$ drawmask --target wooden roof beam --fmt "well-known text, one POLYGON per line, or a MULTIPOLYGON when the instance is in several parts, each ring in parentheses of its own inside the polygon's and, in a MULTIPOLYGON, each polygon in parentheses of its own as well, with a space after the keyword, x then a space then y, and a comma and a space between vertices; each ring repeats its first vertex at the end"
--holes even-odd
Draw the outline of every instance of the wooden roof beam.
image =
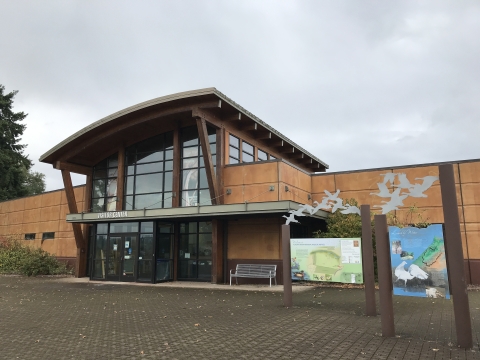
POLYGON ((271 140, 272 138, 272 133, 268 131, 260 131, 259 131, 257 136, 256 134, 256 139, 261 140, 271 140))
POLYGON ((241 121, 242 119, 242 113, 239 112, 232 115, 228 116, 222 119, 225 121, 241 121))
POLYGON ((92 168, 85 166, 70 163, 62 161, 58 161, 52 166, 56 169, 61 170, 67 170, 67 171, 79 174, 87 175, 88 176, 92 175, 92 168))
POLYGON ((208 134, 205 119, 196 117, 196 121, 202 150, 209 189, 212 205, 216 205, 218 200, 219 194, 218 188, 215 175, 209 141, 208 140, 208 134))
POLYGON ((201 109, 206 109, 217 108, 221 108, 222 103, 221 99, 210 102, 207 102, 202 104, 198 106, 201 109))

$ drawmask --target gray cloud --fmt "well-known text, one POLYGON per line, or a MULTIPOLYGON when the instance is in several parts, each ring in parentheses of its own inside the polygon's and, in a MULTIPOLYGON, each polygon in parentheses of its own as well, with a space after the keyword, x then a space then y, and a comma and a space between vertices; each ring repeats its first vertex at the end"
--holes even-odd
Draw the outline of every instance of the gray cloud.
MULTIPOLYGON (((39 156, 72 133, 108 114, 145 100, 185 90, 214 86, 271 125, 332 166, 331 171, 475 158, 479 157, 480 145, 476 138, 480 128, 480 71, 478 67, 480 56, 480 6, 477 2, 417 1, 390 2, 316 1, 254 1, 140 2, 120 1, 86 2, 81 1, 31 2, 1 0, 0 29, 3 35, 0 39, 0 82, 9 90, 19 89, 15 108, 29 113, 24 141, 31 158, 36 161, 35 170, 46 173, 48 190, 63 187, 60 174, 45 164, 37 164, 39 156)), ((74 182, 80 184, 85 177, 74 177, 74 182)))

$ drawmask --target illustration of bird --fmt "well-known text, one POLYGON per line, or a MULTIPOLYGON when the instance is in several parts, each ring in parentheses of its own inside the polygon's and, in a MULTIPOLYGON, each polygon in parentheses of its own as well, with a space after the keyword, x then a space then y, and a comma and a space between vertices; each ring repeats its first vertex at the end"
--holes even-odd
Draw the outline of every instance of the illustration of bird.
MULTIPOLYGON (((313 207, 307 204, 303 204, 299 206, 299 210, 302 212, 306 211, 307 212, 311 215, 314 215, 312 214, 316 213, 316 208, 313 207)), ((315 201, 314 203, 319 203, 315 201)))
POLYGON ((287 225, 291 222, 299 223, 300 222, 296 220, 294 215, 293 214, 289 214, 291 215, 287 217, 288 216, 283 215, 282 217, 286 218, 287 219, 285 224, 287 225))
POLYGON ((383 201, 382 202, 386 204, 384 205, 374 205, 375 208, 381 208, 382 210, 382 214, 386 214, 391 211, 394 210, 398 210, 398 208, 395 204, 390 201, 387 202, 383 201))
POLYGON ((303 209, 300 209, 296 210, 290 210, 289 213, 295 216, 305 216, 304 212, 303 214, 303 209))
POLYGON ((428 273, 427 273, 421 269, 421 268, 414 264, 411 264, 408 270, 409 273, 416 278, 423 280, 426 280, 428 277, 428 273))
POLYGON ((322 210, 327 210, 331 209, 332 205, 328 203, 328 197, 324 197, 321 203, 319 203, 316 201, 314 201, 314 204, 317 204, 315 208, 314 207, 315 212, 316 212, 321 209, 322 210))
POLYGON ((426 176, 423 178, 417 178, 414 180, 423 180, 422 184, 414 184, 409 190, 409 191, 408 195, 414 197, 428 197, 423 192, 430 188, 433 184, 435 181, 439 179, 437 176, 426 176))
POLYGON ((397 277, 397 281, 400 280, 404 280, 405 282, 405 287, 406 285, 408 280, 410 280, 414 278, 414 275, 410 274, 409 272, 405 270, 404 266, 406 263, 407 262, 403 261, 396 267, 395 272, 395 276, 397 277))
POLYGON ((360 209, 356 206, 353 206, 349 204, 345 204, 345 209, 341 211, 339 211, 343 214, 352 214, 352 213, 356 214, 361 215, 360 209))

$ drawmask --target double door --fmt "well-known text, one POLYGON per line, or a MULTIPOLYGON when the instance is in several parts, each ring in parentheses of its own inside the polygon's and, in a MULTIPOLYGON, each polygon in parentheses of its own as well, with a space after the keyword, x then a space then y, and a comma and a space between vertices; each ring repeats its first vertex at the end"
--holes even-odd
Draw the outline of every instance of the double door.
POLYGON ((137 253, 138 249, 138 234, 125 234, 117 235, 111 234, 108 239, 107 258, 107 280, 118 281, 135 281, 137 274, 137 263, 138 257, 137 253))

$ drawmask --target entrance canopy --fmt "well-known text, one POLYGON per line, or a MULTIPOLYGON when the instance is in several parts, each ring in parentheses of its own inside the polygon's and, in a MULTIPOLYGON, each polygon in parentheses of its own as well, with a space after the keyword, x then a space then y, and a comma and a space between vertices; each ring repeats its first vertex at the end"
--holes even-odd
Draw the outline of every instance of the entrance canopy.
MULTIPOLYGON (((278 214, 279 218, 282 214, 286 214, 291 210, 298 210, 300 204, 292 201, 276 201, 268 202, 218 205, 212 206, 195 206, 175 208, 120 211, 97 213, 86 213, 68 214, 66 221, 72 223, 85 223, 110 222, 130 220, 164 219, 183 218, 189 218, 201 216, 214 217, 242 215, 278 214)), ((329 213, 321 210, 313 215, 305 214, 305 216, 320 219, 326 219, 329 213)))

